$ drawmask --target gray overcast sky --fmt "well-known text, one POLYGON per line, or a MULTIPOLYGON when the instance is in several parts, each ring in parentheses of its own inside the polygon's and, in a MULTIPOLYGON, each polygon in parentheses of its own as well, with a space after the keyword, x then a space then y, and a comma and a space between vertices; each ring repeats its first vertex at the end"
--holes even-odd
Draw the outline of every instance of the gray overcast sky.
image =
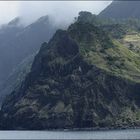
POLYGON ((77 16, 79 11, 89 11, 95 14, 97 14, 101 11, 108 5, 112 2, 110 1, 0 1, 0 25, 8 22, 14 18, 18 16, 18 17, 22 17, 22 22, 25 22, 23 23, 28 24, 32 22, 38 18, 44 15, 50 15, 54 18, 56 22, 61 24, 62 22, 64 23, 68 23, 73 20, 73 18, 77 16))

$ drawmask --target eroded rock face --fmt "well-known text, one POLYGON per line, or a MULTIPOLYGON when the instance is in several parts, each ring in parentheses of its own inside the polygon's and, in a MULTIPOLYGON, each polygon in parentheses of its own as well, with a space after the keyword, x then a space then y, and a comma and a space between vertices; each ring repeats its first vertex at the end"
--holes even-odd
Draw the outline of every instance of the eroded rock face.
MULTIPOLYGON (((140 126, 140 102, 139 104, 140 96, 140 84, 117 76, 111 73, 101 69, 90 63, 85 59, 84 55, 81 51, 81 45, 72 35, 70 30, 70 32, 59 30, 50 41, 48 44, 44 43, 41 48, 33 63, 31 71, 27 76, 21 87, 13 92, 5 101, 2 107, 2 129, 57 129, 74 128, 109 127, 140 126)), ((97 41, 103 40, 104 35, 99 38, 95 36, 98 40, 97 41)))

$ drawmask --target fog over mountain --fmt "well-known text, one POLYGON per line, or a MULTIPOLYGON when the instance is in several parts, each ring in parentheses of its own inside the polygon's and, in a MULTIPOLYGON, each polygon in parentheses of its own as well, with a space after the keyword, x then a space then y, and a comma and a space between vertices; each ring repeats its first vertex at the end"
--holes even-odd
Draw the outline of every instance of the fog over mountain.
POLYGON ((97 14, 102 11, 105 7, 111 3, 111 1, 69 1, 0 1, 0 13, 3 13, 1 14, 0 15, 0 24, 3 24, 8 22, 14 18, 17 17, 22 17, 22 23, 27 24, 29 24, 33 22, 40 17, 44 15, 49 15, 56 21, 52 23, 66 24, 70 23, 73 19, 73 18, 77 16, 79 11, 89 11, 95 14, 97 14))

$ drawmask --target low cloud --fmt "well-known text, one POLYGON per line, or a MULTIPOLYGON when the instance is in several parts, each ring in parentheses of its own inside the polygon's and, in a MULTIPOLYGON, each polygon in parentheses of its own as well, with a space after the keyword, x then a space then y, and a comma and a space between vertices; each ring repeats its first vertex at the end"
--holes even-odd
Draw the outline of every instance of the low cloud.
POLYGON ((0 11, 0 23, 3 23, 8 21, 8 18, 10 22, 10 20, 15 17, 18 16, 22 18, 22 22, 27 25, 36 20, 40 17, 46 15, 50 15, 56 24, 68 24, 73 21, 74 17, 76 17, 77 16, 79 11, 89 11, 95 14, 97 14, 102 11, 105 7, 111 3, 111 1, 12 1, 10 2, 3 2, 3 8, 1 5, 2 9, 0 11), (10 3, 11 7, 12 8, 8 8, 10 3), (3 15, 2 13, 3 10, 3 15))

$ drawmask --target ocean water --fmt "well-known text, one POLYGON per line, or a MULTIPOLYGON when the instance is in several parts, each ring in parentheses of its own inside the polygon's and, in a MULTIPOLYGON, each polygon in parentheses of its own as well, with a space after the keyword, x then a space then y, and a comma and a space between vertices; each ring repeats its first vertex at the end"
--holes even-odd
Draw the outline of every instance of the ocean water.
POLYGON ((140 139, 140 129, 129 129, 127 130, 115 130, 97 131, 0 131, 0 139, 23 139, 31 139, 35 140, 40 139, 38 140, 45 139, 140 139))

